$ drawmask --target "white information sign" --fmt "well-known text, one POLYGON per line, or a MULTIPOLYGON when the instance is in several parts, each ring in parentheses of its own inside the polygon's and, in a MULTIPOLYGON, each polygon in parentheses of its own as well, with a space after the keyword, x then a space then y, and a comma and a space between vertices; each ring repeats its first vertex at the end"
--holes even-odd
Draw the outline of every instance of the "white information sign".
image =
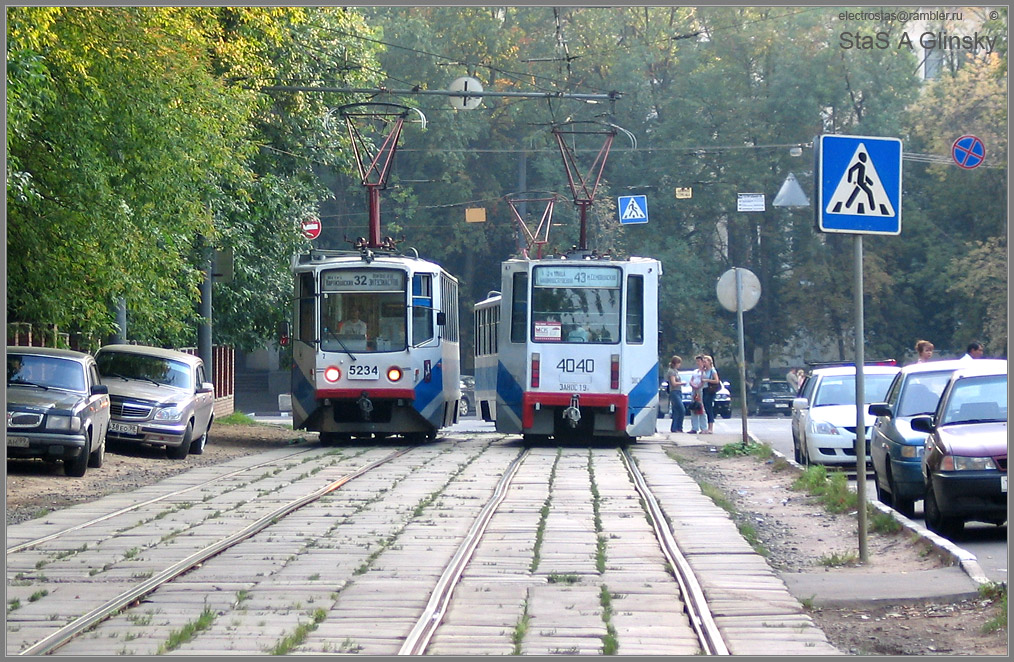
POLYGON ((765 197, 763 193, 739 193, 737 201, 737 212, 765 212, 765 197))

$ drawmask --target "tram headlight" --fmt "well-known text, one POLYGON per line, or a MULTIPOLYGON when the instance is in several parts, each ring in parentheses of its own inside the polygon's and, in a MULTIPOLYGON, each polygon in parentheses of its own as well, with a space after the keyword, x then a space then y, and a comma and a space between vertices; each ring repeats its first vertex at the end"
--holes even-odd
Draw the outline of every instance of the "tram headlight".
POLYGON ((338 367, 334 366, 330 366, 324 369, 324 377, 327 382, 331 383, 335 383, 340 379, 341 375, 341 371, 338 367))
POLYGON ((402 378, 403 374, 402 370, 396 366, 390 366, 387 371, 387 377, 389 381, 393 382, 397 382, 402 378))

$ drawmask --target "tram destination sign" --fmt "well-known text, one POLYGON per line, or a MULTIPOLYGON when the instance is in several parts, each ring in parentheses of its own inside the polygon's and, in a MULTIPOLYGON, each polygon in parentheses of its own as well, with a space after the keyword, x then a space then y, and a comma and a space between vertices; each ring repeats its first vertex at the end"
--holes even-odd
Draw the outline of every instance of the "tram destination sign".
POLYGON ((332 292, 343 291, 404 291, 404 272, 392 270, 334 270, 322 272, 321 285, 322 291, 332 292))
POLYGON ((594 267, 578 265, 572 266, 539 266, 534 271, 534 285, 538 287, 606 288, 620 288, 621 278, 620 270, 614 267, 594 267))

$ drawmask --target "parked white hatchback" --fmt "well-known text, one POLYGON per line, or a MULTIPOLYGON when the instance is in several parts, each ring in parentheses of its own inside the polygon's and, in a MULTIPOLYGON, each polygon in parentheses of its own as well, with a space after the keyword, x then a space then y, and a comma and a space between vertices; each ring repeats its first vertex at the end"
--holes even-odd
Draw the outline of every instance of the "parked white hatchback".
MULTIPOLYGON (((806 379, 797 398, 793 401, 792 432, 795 459, 799 464, 856 465, 855 445, 857 417, 856 400, 856 371, 854 365, 816 368, 806 379)), ((864 403, 882 402, 894 378, 901 368, 891 365, 865 365, 863 371, 864 403)), ((864 408, 866 451, 866 463, 870 461, 870 438, 875 417, 864 408)))
POLYGON ((113 441, 164 446, 169 459, 184 459, 189 452, 196 455, 203 453, 214 418, 214 386, 207 379, 204 363, 200 358, 180 351, 147 346, 119 344, 103 346, 95 355, 103 384, 108 386, 111 405, 111 419, 107 438, 113 441))

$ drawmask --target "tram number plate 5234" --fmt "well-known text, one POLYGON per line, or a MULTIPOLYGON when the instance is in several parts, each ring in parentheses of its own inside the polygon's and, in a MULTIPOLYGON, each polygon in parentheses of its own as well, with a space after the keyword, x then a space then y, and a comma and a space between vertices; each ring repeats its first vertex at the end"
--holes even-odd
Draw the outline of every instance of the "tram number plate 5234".
POLYGON ((371 366, 367 365, 352 365, 348 367, 347 374, 347 378, 351 380, 375 380, 379 378, 379 368, 375 365, 371 366))

